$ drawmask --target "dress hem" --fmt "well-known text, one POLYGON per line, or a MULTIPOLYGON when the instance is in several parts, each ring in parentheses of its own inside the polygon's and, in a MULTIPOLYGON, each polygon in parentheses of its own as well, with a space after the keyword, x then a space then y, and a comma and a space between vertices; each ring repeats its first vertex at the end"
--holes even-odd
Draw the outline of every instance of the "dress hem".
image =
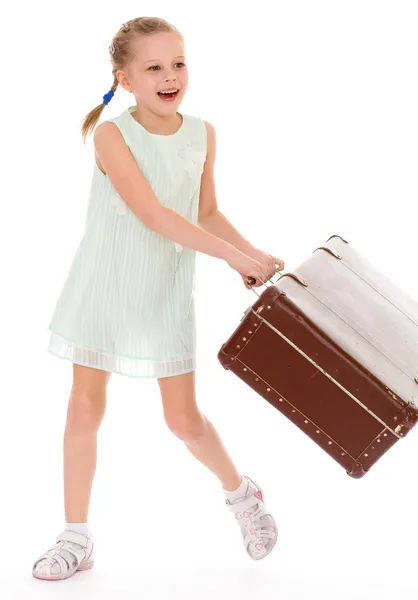
POLYGON ((92 348, 87 348, 66 339, 58 334, 51 331, 48 351, 51 355, 69 360, 74 363, 83 366, 99 369, 104 371, 113 372, 126 376, 137 378, 161 378, 183 374, 194 371, 195 369, 195 358, 192 356, 185 358, 179 358, 159 360, 138 358, 130 358, 116 355, 92 348))

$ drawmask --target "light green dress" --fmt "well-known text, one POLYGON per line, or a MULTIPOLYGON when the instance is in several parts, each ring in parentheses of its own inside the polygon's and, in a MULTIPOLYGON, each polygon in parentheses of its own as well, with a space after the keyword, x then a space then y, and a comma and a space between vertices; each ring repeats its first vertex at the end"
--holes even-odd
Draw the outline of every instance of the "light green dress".
MULTIPOLYGON (((180 245, 146 227, 128 207, 105 174, 101 172, 95 161, 89 197, 85 230, 55 308, 48 330, 50 334, 48 352, 78 364, 133 377, 167 377, 195 370, 196 341, 194 293, 195 277, 195 250, 180 245)), ((180 113, 184 120, 178 131, 170 135, 151 134, 131 114, 137 106, 131 106, 118 116, 109 120, 117 125, 143 174, 162 205, 175 211, 197 225, 200 186, 207 148, 207 131, 202 118, 180 113)))

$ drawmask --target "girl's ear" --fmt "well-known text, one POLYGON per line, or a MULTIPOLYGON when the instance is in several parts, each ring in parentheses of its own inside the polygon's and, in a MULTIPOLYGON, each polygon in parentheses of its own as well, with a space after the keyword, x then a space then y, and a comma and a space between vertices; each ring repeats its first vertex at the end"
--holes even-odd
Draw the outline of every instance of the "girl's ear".
POLYGON ((123 71, 120 70, 115 73, 115 76, 118 80, 119 85, 126 91, 130 93, 133 92, 132 87, 127 76, 123 71))

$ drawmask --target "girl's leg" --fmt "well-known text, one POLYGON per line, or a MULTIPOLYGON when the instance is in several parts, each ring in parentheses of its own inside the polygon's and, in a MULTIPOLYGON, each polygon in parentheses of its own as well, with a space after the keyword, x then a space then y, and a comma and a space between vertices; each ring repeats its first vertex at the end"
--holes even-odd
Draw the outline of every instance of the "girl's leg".
POLYGON ((169 428, 177 437, 183 441, 190 452, 212 472, 217 476, 225 490, 234 490, 240 485, 241 477, 223 444, 214 426, 198 408, 196 403, 195 386, 195 371, 186 374, 158 379, 162 400, 165 420, 169 428))
MULTIPOLYGON (((65 516, 67 523, 86 523, 87 519, 93 478, 96 469, 97 431, 104 415, 106 402, 106 390, 111 373, 73 363, 73 383, 67 411, 67 418, 64 436, 64 480, 65 516)), ((78 570, 91 569, 94 563, 93 551, 94 546, 91 534, 66 529, 56 538, 56 543, 36 560, 32 568, 32 575, 38 579, 53 580, 65 579, 71 576, 78 570)))
POLYGON ((259 485, 246 476, 241 478, 212 423, 203 415, 196 405, 195 390, 195 372, 158 379, 162 397, 165 420, 171 431, 184 442, 189 451, 202 463, 217 476, 228 496, 231 496, 225 501, 239 524, 247 552, 252 559, 258 560, 268 555, 274 547, 277 540, 277 526, 273 517, 264 504, 263 492, 259 485))
POLYGON ((106 392, 111 373, 101 370, 83 366, 73 363, 73 383, 67 411, 67 418, 64 436, 64 479, 65 517, 67 522, 78 523, 87 521, 92 484, 96 468, 97 452, 97 432, 105 412, 106 402, 106 392))

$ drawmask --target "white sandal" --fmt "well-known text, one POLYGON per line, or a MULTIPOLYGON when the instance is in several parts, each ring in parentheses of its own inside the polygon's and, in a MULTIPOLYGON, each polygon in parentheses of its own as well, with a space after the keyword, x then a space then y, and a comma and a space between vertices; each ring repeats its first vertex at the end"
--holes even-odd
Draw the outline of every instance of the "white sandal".
POLYGON ((250 482, 251 492, 244 500, 233 503, 226 499, 226 503, 229 511, 233 512, 242 532, 244 547, 252 560, 260 560, 269 554, 273 549, 277 542, 278 532, 276 522, 264 503, 264 499, 262 490, 259 485, 247 476, 243 476, 250 482))
POLYGON ((37 559, 33 566, 32 571, 33 576, 39 579, 52 580, 58 580, 65 579, 72 576, 77 571, 91 569, 94 564, 93 551, 94 545, 92 537, 67 530, 65 530, 57 536, 56 543, 53 547, 37 559))

